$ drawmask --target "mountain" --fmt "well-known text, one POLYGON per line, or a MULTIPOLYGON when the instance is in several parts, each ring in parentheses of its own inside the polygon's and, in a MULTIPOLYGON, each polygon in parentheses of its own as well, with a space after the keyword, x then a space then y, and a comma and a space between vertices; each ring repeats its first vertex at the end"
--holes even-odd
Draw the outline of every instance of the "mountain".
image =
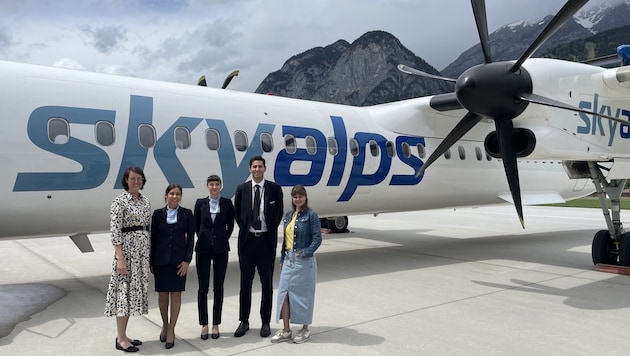
POLYGON ((255 91, 259 93, 270 93, 274 95, 333 103, 365 106, 435 94, 451 92, 453 88, 451 84, 436 80, 426 80, 400 72, 397 68, 398 63, 404 63, 431 74, 441 75, 436 69, 404 47, 396 37, 384 31, 372 31, 365 34, 350 44, 346 41, 340 40, 328 46, 314 48, 292 57, 284 63, 281 69, 268 75, 255 91))
MULTIPOLYGON (((587 8, 579 12, 551 37, 534 53, 533 57, 541 57, 545 51, 557 46, 574 41, 581 40, 591 37, 595 34, 615 28, 628 25, 630 16, 630 0, 608 0, 587 8)), ((529 22, 522 21, 503 26, 489 35, 490 44, 493 61, 513 60, 518 59, 551 20, 554 15, 549 15, 539 21, 529 22)), ((480 45, 478 44, 466 50, 456 59, 441 71, 443 76, 456 78, 465 70, 475 65, 483 63, 483 57, 480 45)), ((569 59, 564 57, 558 58, 569 59)))
POLYGON ((610 29, 589 37, 561 44, 553 48, 548 49, 541 54, 542 57, 565 59, 575 61, 582 61, 590 59, 597 58, 616 53, 616 49, 619 45, 630 44, 630 25, 621 27, 610 29))

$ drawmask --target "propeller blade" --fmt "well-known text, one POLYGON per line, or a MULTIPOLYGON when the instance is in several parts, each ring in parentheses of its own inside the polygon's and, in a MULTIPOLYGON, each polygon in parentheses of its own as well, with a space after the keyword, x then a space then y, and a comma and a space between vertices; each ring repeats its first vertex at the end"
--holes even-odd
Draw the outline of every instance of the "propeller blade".
POLYGON ((397 67, 400 71, 404 73, 409 74, 436 79, 455 83, 457 79, 448 78, 440 76, 430 74, 416 69, 403 64, 399 64, 397 67))
POLYGON ((420 176, 429 166, 447 150, 458 140, 477 124, 482 118, 480 115, 468 112, 438 146, 432 154, 426 161, 416 174, 416 177, 420 176))
POLYGON ((582 7, 589 1, 587 0, 569 0, 559 11, 542 32, 530 46, 513 65, 511 69, 512 73, 518 71, 525 60, 529 58, 536 50, 564 24, 582 7))
POLYGON ((488 30, 486 12, 485 4, 485 0, 471 0, 471 2, 479 36, 480 38, 480 44, 483 52, 484 58, 485 63, 492 63, 491 54, 491 50, 489 42, 488 30))
POLYGON ((578 108, 562 102, 535 94, 530 93, 528 94, 520 94, 520 99, 533 103, 553 107, 567 110, 597 116, 614 121, 621 123, 621 124, 630 125, 630 121, 600 113, 594 112, 578 108))
POLYGON ((495 125, 501 152, 501 156, 512 197, 521 225, 524 229, 524 222, 521 197, 516 153, 514 144, 513 123, 511 119, 505 118, 495 118, 495 125))

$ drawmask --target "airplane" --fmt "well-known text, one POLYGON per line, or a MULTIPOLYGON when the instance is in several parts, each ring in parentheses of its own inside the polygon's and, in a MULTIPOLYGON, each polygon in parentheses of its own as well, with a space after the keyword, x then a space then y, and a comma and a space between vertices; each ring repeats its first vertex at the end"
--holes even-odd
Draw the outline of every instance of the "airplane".
MULTIPOLYGON (((166 184, 179 183, 183 188, 183 206, 192 205, 195 198, 206 196, 205 177, 213 173, 223 176, 222 195, 231 199, 237 185, 249 179, 249 158, 261 154, 267 161, 266 177, 280 184, 285 192, 285 206, 290 206, 288 193, 294 184, 306 185, 311 206, 316 209, 326 226, 337 232, 346 231, 349 216, 452 207, 514 204, 521 225, 525 223, 521 205, 562 202, 598 192, 607 227, 593 236, 592 262, 630 265, 630 236, 622 227, 619 205, 621 192, 630 173, 630 124, 630 65, 610 68, 552 59, 530 58, 534 51, 584 5, 586 0, 569 0, 521 57, 515 61, 493 62, 489 44, 484 0, 471 0, 485 61, 463 73, 459 78, 432 78, 455 82, 455 92, 365 107, 347 106, 207 87, 156 81, 4 61, 0 61, 3 129, 0 133, 1 195, 5 203, 0 208, 0 239, 69 235, 82 252, 92 250, 87 234, 108 232, 110 201, 123 190, 119 178, 129 165, 142 166, 148 179, 143 191, 155 208, 162 205, 166 184)), ((426 74, 401 64, 401 70, 421 76, 426 74)))

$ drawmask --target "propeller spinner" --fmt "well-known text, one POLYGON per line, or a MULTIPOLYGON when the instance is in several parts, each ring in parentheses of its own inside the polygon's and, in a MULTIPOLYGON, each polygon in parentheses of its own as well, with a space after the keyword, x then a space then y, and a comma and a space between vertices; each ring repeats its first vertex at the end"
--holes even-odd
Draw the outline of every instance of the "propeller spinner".
POLYGON ((552 19, 542 32, 516 62, 492 62, 487 25, 485 4, 485 0, 471 0, 474 15, 485 63, 471 68, 462 73, 457 80, 431 75, 406 66, 399 65, 399 69, 406 73, 455 82, 455 91, 457 100, 468 112, 438 146, 417 173, 418 177, 438 158, 477 124, 483 117, 494 120, 504 168, 514 204, 521 224, 524 229, 524 223, 517 162, 517 156, 514 141, 514 129, 512 120, 523 112, 530 102, 567 109, 568 105, 547 98, 533 94, 533 86, 530 74, 521 66, 536 50, 580 9, 589 0, 569 0, 552 19))

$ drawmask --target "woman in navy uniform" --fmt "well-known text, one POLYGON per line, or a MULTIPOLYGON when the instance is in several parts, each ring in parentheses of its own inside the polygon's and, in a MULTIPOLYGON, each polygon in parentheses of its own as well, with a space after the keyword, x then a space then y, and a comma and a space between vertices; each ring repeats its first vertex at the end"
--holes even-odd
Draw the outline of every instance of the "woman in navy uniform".
POLYGON ((234 228, 234 207, 231 200, 220 196, 222 185, 221 178, 217 175, 210 175, 207 179, 208 197, 198 199, 195 204, 194 215, 196 224, 197 240, 195 249, 196 255, 196 265, 199 282, 198 302, 199 323, 202 327, 201 336, 202 341, 208 339, 208 313, 207 298, 209 286, 211 264, 214 269, 213 282, 213 301, 212 338, 216 339, 220 337, 219 328, 221 318, 224 293, 224 283, 228 262, 228 253, 230 249, 229 240, 234 228))
POLYGON ((170 184, 167 188, 165 194, 166 206, 153 212, 151 227, 151 244, 150 265, 155 278, 155 290, 158 294, 158 303, 163 323, 159 341, 166 342, 165 346, 168 350, 174 346, 175 335, 174 331, 181 306, 181 292, 185 290, 186 278, 193 251, 195 224, 191 210, 180 206, 182 187, 177 184, 170 184), (170 305, 170 321, 169 318, 169 303, 170 305))

